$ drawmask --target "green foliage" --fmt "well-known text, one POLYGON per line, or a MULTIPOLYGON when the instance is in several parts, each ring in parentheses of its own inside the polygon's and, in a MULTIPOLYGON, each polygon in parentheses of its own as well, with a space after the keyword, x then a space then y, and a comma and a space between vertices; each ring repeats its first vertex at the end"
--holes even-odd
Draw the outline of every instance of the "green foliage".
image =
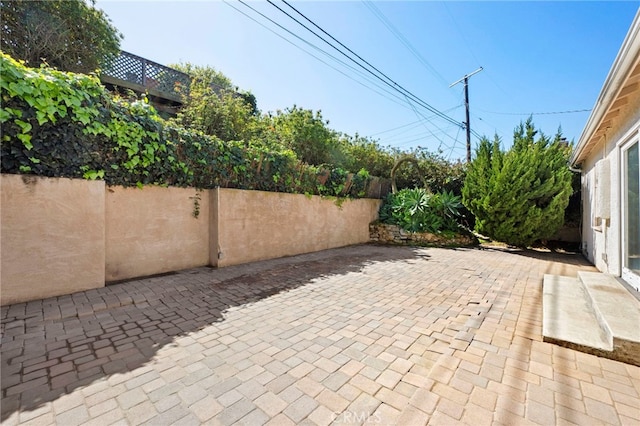
POLYGON ((112 100, 95 77, 79 74, 67 73, 47 68, 28 69, 5 54, 1 55, 2 77, 0 84, 2 106, 0 113, 0 122, 3 126, 2 147, 2 170, 15 170, 48 176, 84 177, 88 179, 108 178, 119 174, 121 179, 135 179, 134 183, 148 181, 150 172, 162 159, 167 147, 160 144, 160 120, 155 111, 144 102, 138 101, 131 103, 119 99, 112 100), (109 143, 110 149, 104 150, 109 143))
POLYGON ((174 64, 168 65, 172 68, 187 74, 192 78, 191 84, 198 89, 210 88, 216 92, 227 91, 231 92, 235 90, 231 80, 221 72, 212 67, 195 65, 187 62, 187 63, 174 64))
MULTIPOLYGON (((418 163, 418 169, 415 164, 401 165, 396 171, 396 184, 399 189, 406 188, 422 187, 426 184, 429 190, 438 193, 450 193, 461 198, 462 189, 467 171, 467 165, 459 161, 452 162, 444 158, 441 153, 434 153, 419 147, 407 153, 397 151, 393 154, 398 158, 414 158, 418 163)), ((459 215, 456 221, 468 229, 474 229, 474 215, 463 205, 458 211, 459 215)))
POLYGON ((568 205, 565 211, 565 222, 562 226, 579 228, 582 220, 582 203, 581 180, 581 173, 572 173, 572 194, 569 199, 568 205))
POLYGON ((129 100, 111 96, 95 77, 62 72, 46 68, 30 69, 6 55, 0 54, 0 95, 2 102, 0 121, 3 130, 0 155, 2 173, 29 173, 45 176, 102 179, 111 185, 140 186, 147 184, 189 186, 203 189, 221 187, 343 196, 363 196, 369 180, 366 170, 354 175, 338 168, 320 169, 300 162, 293 151, 277 144, 265 143, 254 138, 247 141, 224 141, 196 130, 189 130, 163 120, 145 100, 129 100), (326 173, 329 177, 321 186, 318 177, 326 173))
POLYGON ((192 216, 197 219, 198 218, 200 214, 200 210, 201 192, 200 190, 196 190, 196 192, 194 196, 189 198, 193 200, 193 207, 192 216))
POLYGON ((119 54, 121 35, 103 12, 94 7, 95 0, 34 1, 28 0, 1 0, 0 5, 0 16, 2 21, 0 43, 3 52, 26 62, 29 66, 38 67, 44 60, 49 66, 68 71, 90 73, 102 67, 119 54))
MULTIPOLYGON (((449 191, 457 195, 461 195, 462 185, 463 187, 466 174, 466 165, 459 161, 452 162, 444 158, 441 154, 429 152, 428 150, 419 147, 406 154, 396 153, 397 157, 404 155, 409 155, 415 158, 418 162, 420 169, 429 188, 435 192, 449 191)), ((414 166, 403 166, 397 171, 396 180, 398 188, 410 188, 423 186, 419 172, 414 166)))
POLYGON ((451 231, 455 231, 459 229, 459 221, 461 220, 462 216, 463 205, 459 196, 455 195, 451 192, 445 191, 433 194, 430 200, 430 207, 437 216, 440 217, 443 223, 442 228, 451 231))
POLYGON ((362 168, 355 174, 350 175, 351 179, 350 183, 346 189, 346 195, 359 198, 361 197, 365 197, 368 184, 369 184, 371 177, 370 173, 366 169, 362 168))
POLYGON ((327 127, 328 122, 324 121, 320 111, 315 112, 294 106, 283 111, 277 111, 275 116, 264 117, 270 119, 270 125, 276 133, 280 142, 289 149, 293 150, 301 161, 311 165, 335 164, 334 158, 339 150, 336 132, 327 127))
POLYGON ((257 105, 254 96, 249 93, 238 94, 230 79, 211 67, 203 67, 187 64, 173 65, 173 67, 190 75, 192 79, 188 93, 183 93, 183 104, 175 120, 176 125, 205 133, 225 141, 248 140, 252 139, 252 131, 255 127, 257 105))
POLYGON ((567 165, 569 149, 562 141, 562 136, 559 131, 553 141, 538 132, 530 119, 517 127, 514 133, 514 144, 509 151, 503 152, 500 147, 500 140, 496 136, 493 142, 483 137, 477 149, 475 157, 468 171, 464 187, 462 191, 464 204, 476 217, 475 227, 477 231, 493 239, 521 247, 527 247, 537 240, 550 238, 562 226, 564 219, 564 212, 572 191, 571 183, 572 177, 567 165))
POLYGON ((339 141, 339 147, 340 153, 339 158, 334 159, 340 166, 348 170, 359 170, 364 169, 368 171, 371 175, 386 178, 390 178, 390 173, 394 163, 394 157, 392 153, 380 146, 377 142, 357 134, 352 137, 348 135, 342 135, 339 141))
POLYGON ((432 194, 422 187, 413 189, 403 189, 394 194, 389 194, 385 199, 381 207, 379 214, 380 219, 383 223, 394 224, 409 232, 424 232, 437 233, 449 231, 455 232, 459 230, 457 220, 462 205, 459 197, 447 192, 432 194))
MULTIPOLYGON (((375 142, 357 135, 353 138, 347 135, 341 135, 329 128, 320 111, 312 111, 294 106, 283 111, 261 115, 258 110, 255 96, 248 92, 239 92, 228 77, 211 67, 199 67, 188 63, 171 66, 190 75, 192 80, 189 92, 184 94, 184 104, 174 121, 175 125, 199 131, 226 141, 243 141, 251 145, 262 145, 272 150, 293 152, 297 158, 307 164, 332 169, 334 174, 340 174, 339 169, 354 171, 364 169, 370 174, 383 177, 388 176, 394 160, 391 153, 383 149, 375 142)), ((343 188, 324 186, 321 191, 329 195, 347 189, 354 191, 351 187, 347 188, 342 181, 343 188)), ((334 179, 328 179, 331 186, 334 179)))
POLYGON ((475 157, 468 170, 462 191, 463 203, 473 214, 475 218, 475 229, 479 231, 483 229, 483 222, 493 214, 484 206, 488 199, 488 194, 492 193, 492 188, 495 184, 495 180, 494 176, 498 174, 502 166, 504 153, 500 149, 500 139, 496 136, 492 142, 486 138, 482 138, 476 151, 475 157))
POLYGON ((250 113, 255 116, 259 115, 260 112, 257 105, 257 98, 251 92, 247 91, 240 91, 242 92, 237 92, 237 96, 238 96, 243 99, 244 103, 249 106, 250 113))
POLYGON ((366 196, 366 191, 370 178, 368 171, 362 169, 356 174, 350 173, 346 170, 338 167, 336 168, 321 168, 317 169, 318 191, 319 195, 330 197, 341 197, 350 196, 356 198, 360 198, 366 196))

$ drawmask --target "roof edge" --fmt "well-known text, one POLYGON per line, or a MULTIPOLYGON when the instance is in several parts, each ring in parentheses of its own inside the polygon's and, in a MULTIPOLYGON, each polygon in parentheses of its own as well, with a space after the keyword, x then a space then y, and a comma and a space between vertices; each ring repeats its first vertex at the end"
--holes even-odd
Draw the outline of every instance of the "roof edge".
POLYGON ((624 82, 624 78, 635 62, 636 57, 640 54, 640 7, 638 10, 627 34, 606 78, 599 95, 575 148, 571 155, 569 162, 571 166, 576 166, 581 157, 582 152, 586 147, 608 109, 615 100, 616 96, 624 82))

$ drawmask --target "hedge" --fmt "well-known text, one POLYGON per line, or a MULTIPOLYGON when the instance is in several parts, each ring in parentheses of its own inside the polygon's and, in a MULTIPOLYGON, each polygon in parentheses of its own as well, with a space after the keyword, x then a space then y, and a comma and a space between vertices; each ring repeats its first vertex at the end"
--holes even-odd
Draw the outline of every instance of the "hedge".
POLYGON ((370 178, 365 170, 355 175, 340 169, 320 169, 300 162, 292 150, 267 147, 258 140, 224 142, 218 138, 167 124, 144 99, 132 101, 109 93, 96 76, 63 72, 45 67, 31 69, 0 51, 0 94, 2 101, 0 120, 2 125, 1 168, 2 173, 17 173, 56 177, 103 179, 108 185, 141 186, 149 184, 204 188, 220 187, 339 196, 363 197, 370 178))

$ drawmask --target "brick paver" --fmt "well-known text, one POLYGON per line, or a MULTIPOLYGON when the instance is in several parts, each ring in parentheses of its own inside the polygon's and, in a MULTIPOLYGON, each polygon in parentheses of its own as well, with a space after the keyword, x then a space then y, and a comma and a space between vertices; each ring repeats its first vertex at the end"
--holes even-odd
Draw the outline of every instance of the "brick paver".
POLYGON ((96 424, 222 424, 269 425, 388 424, 408 425, 439 424, 637 424, 640 420, 640 368, 541 342, 542 277, 545 273, 573 275, 580 269, 592 269, 579 255, 493 249, 451 249, 388 247, 364 245, 220 269, 202 268, 128 282, 76 294, 2 307, 1 350, 2 424, 96 424))

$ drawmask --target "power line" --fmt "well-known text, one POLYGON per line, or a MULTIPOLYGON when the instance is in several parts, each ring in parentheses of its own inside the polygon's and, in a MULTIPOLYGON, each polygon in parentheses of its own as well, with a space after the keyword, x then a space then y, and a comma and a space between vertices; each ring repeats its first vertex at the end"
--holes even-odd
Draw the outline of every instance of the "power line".
POLYGON ((490 111, 477 108, 481 111, 492 114, 505 115, 527 116, 540 115, 550 115, 567 114, 584 112, 588 112, 593 109, 579 109, 562 111, 542 112, 517 113, 509 112, 502 112, 490 111))
MULTIPOLYGON (((444 144, 446 146, 447 146, 442 139, 438 138, 425 124, 425 129, 436 139, 440 142, 439 148, 440 147, 444 144)), ((411 104, 413 110, 416 115, 422 117, 427 121, 433 125, 433 123, 417 110, 413 104, 411 104)), ((450 136, 445 132, 443 130, 443 134, 446 136, 450 136)), ((434 125, 438 130, 442 131, 442 129, 441 129, 434 125)))
POLYGON ((488 121, 484 118, 473 114, 472 117, 477 119, 480 123, 481 124, 488 128, 492 128, 494 134, 500 136, 498 137, 503 137, 504 134, 508 134, 510 132, 506 132, 502 129, 499 129, 499 126, 492 122, 488 121))
POLYGON ((461 128, 459 128, 456 134, 455 142, 454 143, 451 147, 449 154, 447 158, 447 161, 450 161, 456 144, 457 144, 458 139, 461 128))
POLYGON ((453 126, 449 126, 433 131, 427 130, 422 128, 414 129, 410 133, 406 134, 400 134, 389 136, 383 138, 385 142, 393 142, 395 143, 404 141, 411 140, 418 138, 423 138, 426 136, 434 134, 444 134, 454 127, 453 126))
POLYGON ((449 149, 450 145, 446 143, 440 138, 436 136, 437 133, 446 134, 452 127, 446 129, 442 129, 438 132, 433 133, 425 132, 421 134, 414 135, 409 139, 403 139, 391 141, 385 139, 385 143, 389 144, 393 144, 395 146, 402 146, 414 143, 420 141, 426 141, 430 136, 435 139, 439 142, 438 149, 444 146, 449 149))
MULTIPOLYGON (((239 2, 254 12, 270 22, 316 50, 324 54, 339 63, 350 69, 361 77, 389 95, 399 100, 403 100, 399 96, 392 93, 387 89, 371 79, 363 73, 352 66, 339 59, 305 39, 299 36, 241 0, 239 2)), ((355 82, 369 89, 391 101, 403 107, 410 108, 404 103, 390 98, 384 94, 373 88, 352 77, 296 44, 290 40, 266 26, 260 22, 224 0, 224 3, 231 7, 246 17, 250 19, 269 31, 311 56, 317 60, 355 82)))
MULTIPOLYGON (((382 134, 397 131, 395 130, 406 129, 397 134, 401 134, 413 129, 413 128, 418 127, 423 123, 424 119, 421 118, 417 120, 403 125, 370 134, 369 136, 376 136, 382 134)), ((447 113, 457 109, 464 105, 460 104, 456 106, 443 111, 443 112, 447 113)), ((431 118, 434 116, 430 117, 431 118)))
MULTIPOLYGON (((407 136, 403 136, 397 139, 398 135, 387 138, 384 138, 384 143, 398 147, 414 143, 414 142, 423 141, 430 136, 439 141, 438 152, 443 145, 448 148, 450 146, 435 134, 441 134, 452 139, 453 139, 448 133, 451 128, 443 129, 434 124, 430 119, 431 117, 427 117, 416 109, 412 102, 410 104, 414 112, 420 119, 417 121, 409 124, 414 125, 405 130, 406 131, 410 130, 423 124, 426 131, 421 133, 407 136), (436 132, 427 127, 425 121, 437 128, 436 132)), ((460 126, 453 126, 459 130, 460 130, 460 126)), ((457 108, 460 106, 452 108, 453 109, 457 108)), ((454 139, 454 144, 457 142, 454 139)))
MULTIPOLYGON (((242 5, 250 9, 254 12, 278 27, 309 46, 322 53, 351 70, 370 83, 374 85, 379 89, 398 100, 403 100, 400 96, 391 92, 385 87, 381 86, 378 82, 373 80, 362 72, 322 49, 291 31, 264 14, 249 5, 243 1, 239 0, 242 5)), ((252 17, 241 11, 229 3, 225 1, 225 3, 237 11, 276 35, 291 44, 333 69, 355 82, 369 89, 391 101, 399 105, 409 109, 410 106, 390 98, 371 87, 357 80, 312 54, 266 26, 252 17)), ((398 90, 392 87, 396 92, 398 90)), ((383 81, 388 86, 390 85, 383 81)), ((374 77, 380 78, 374 75, 374 77)))
MULTIPOLYGON (((463 127, 461 127, 457 129, 456 136, 454 140, 454 145, 457 143, 460 131, 463 127)), ((464 92, 463 90, 460 94, 460 102, 464 105, 464 92)), ((438 152, 444 152, 442 151, 442 147, 440 144, 438 147, 438 152)))
POLYGON ((377 6, 372 2, 368 0, 362 0, 365 5, 385 26, 412 54, 426 69, 436 77, 446 86, 447 83, 443 76, 427 61, 413 45, 393 24, 377 6))
MULTIPOLYGON (((394 142, 400 142, 404 140, 417 138, 418 137, 423 137, 426 135, 430 134, 430 132, 422 127, 423 123, 420 121, 419 125, 412 128, 406 129, 405 131, 395 134, 384 136, 381 139, 388 143, 394 142)), ((443 133, 445 131, 441 129, 437 132, 443 133)))
POLYGON ((476 130, 471 129, 471 133, 479 139, 482 139, 482 136, 475 131, 476 130))
MULTIPOLYGON (((299 21, 269 1, 272 5, 329 45, 361 68, 405 98, 406 104, 398 102, 392 99, 360 81, 355 79, 321 59, 275 31, 228 3, 227 4, 234 9, 245 16, 286 41, 333 69, 361 85, 368 88, 373 91, 398 104, 412 109, 417 115, 421 117, 447 136, 452 139, 450 135, 446 134, 446 130, 442 130, 430 120, 432 118, 445 116, 450 123, 460 128, 461 124, 440 111, 430 106, 413 94, 400 86, 387 76, 383 74, 385 78, 389 79, 396 87, 381 78, 359 63, 299 21), (428 118, 417 112, 413 102, 434 112, 434 116, 428 118), (409 96, 418 99, 419 102, 415 101, 411 102, 409 96), (404 89, 405 93, 397 88, 404 89)), ((307 45, 322 53, 337 62, 348 68, 359 76, 391 96, 397 99, 401 99, 397 94, 389 92, 385 87, 381 87, 377 81, 372 81, 372 79, 357 69, 334 56, 279 24, 269 17, 258 11, 241 0, 238 1, 243 5, 270 22, 307 45)), ((440 145, 444 144, 443 140, 437 137, 433 131, 427 127, 427 131, 435 138, 440 141, 440 145)), ((419 124, 424 124, 420 119, 419 124)), ((460 107, 459 105, 450 110, 460 107)), ((377 68, 373 68, 380 72, 377 68)), ((302 15, 307 20, 306 16, 302 15)))
MULTIPOLYGON (((409 103, 419 120, 397 128, 392 129, 390 130, 395 130, 406 127, 407 128, 395 135, 383 138, 383 143, 399 147, 414 143, 414 142, 423 141, 430 136, 440 142, 436 151, 440 151, 443 145, 447 148, 451 147, 441 139, 437 134, 441 134, 453 140, 455 145, 457 141, 448 134, 451 127, 444 129, 441 128, 431 121, 432 116, 430 117, 426 117, 415 108, 412 103, 409 103), (411 135, 402 136, 401 134, 414 129, 422 125, 425 127, 426 131, 411 135), (429 123, 437 129, 435 132, 428 127, 427 127, 425 122, 429 123)), ((444 111, 447 112, 461 107, 463 105, 459 105, 444 111)), ((458 128, 458 133, 461 128, 457 125, 453 127, 458 128)))
POLYGON ((427 103, 403 87, 346 46, 286 1, 282 0, 285 5, 286 5, 311 24, 356 57, 369 67, 366 67, 330 42, 271 1, 267 0, 267 2, 284 14, 333 48, 370 74, 401 94, 411 98, 414 102, 437 115, 441 118, 461 127, 461 123, 443 113, 427 103), (377 74, 370 70, 375 70, 377 74))
POLYGON ((373 136, 386 133, 412 126, 410 127, 412 128, 417 127, 421 124, 422 120, 423 119, 419 119, 419 120, 409 123, 396 127, 371 134, 369 136, 373 136))
MULTIPOLYGON (((471 48, 470 44, 464 33, 460 27, 454 16, 445 1, 443 4, 453 23, 456 29, 460 35, 467 49, 475 61, 478 66, 480 66, 480 62, 471 48)), ((512 98, 503 88, 493 77, 491 71, 487 71, 486 73, 492 83, 510 99, 512 98)))
POLYGON ((473 52, 467 39, 461 29, 450 10, 446 2, 442 2, 453 23, 456 29, 457 29, 461 36, 467 48, 467 49, 475 61, 478 66, 480 62, 473 52))

